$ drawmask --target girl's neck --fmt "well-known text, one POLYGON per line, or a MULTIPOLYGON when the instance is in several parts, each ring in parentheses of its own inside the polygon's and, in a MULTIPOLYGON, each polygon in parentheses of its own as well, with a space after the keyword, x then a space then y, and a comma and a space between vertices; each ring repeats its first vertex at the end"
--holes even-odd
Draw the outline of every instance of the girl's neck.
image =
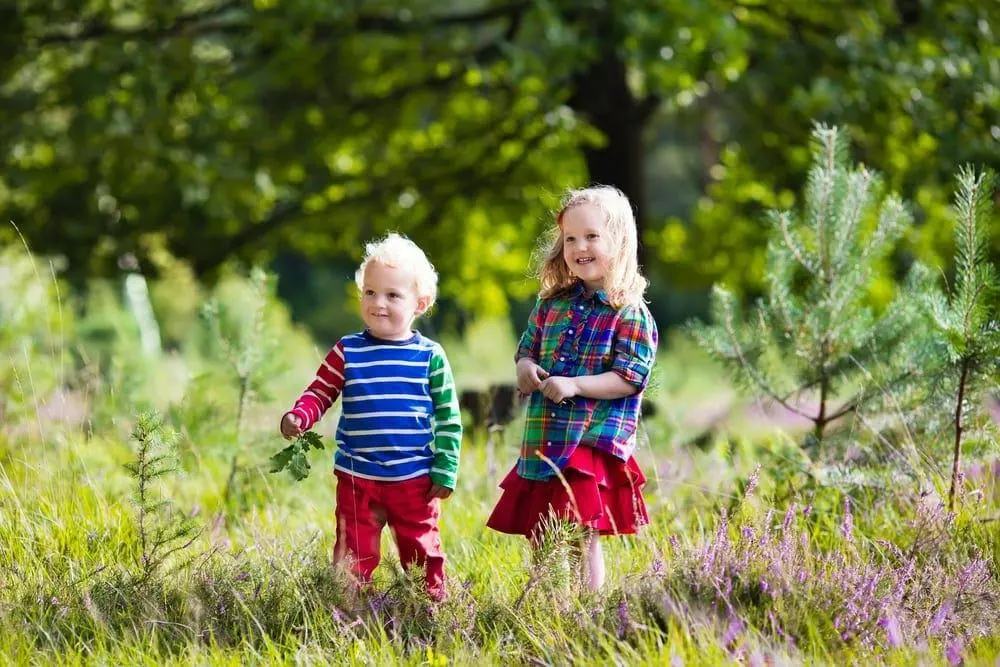
POLYGON ((604 281, 602 280, 600 281, 582 281, 584 286, 586 296, 591 296, 598 291, 604 289, 604 281))

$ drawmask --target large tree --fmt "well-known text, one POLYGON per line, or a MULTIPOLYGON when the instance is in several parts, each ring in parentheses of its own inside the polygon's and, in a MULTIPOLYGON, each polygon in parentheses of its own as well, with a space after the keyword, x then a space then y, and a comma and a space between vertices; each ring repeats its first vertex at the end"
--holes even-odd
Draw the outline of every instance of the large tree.
POLYGON ((920 160, 923 132, 889 131, 915 117, 899 96, 915 74, 921 52, 942 73, 956 52, 959 76, 943 79, 930 94, 943 96, 925 113, 934 127, 957 129, 932 136, 954 157, 970 157, 961 146, 987 129, 953 109, 990 110, 982 84, 997 74, 986 67, 996 9, 964 9, 960 3, 860 2, 676 0, 518 0, 435 2, 416 0, 334 4, 315 0, 191 0, 180 2, 81 0, 18 0, 0 29, 0 150, 4 164, 0 201, 38 250, 66 255, 74 272, 109 271, 124 253, 142 254, 155 234, 204 274, 229 257, 258 257, 286 247, 317 255, 356 255, 360 240, 389 228, 402 229, 439 252, 434 257, 446 278, 445 289, 471 307, 492 307, 525 287, 520 278, 546 207, 562 187, 596 181, 618 185, 635 201, 648 262, 665 258, 701 281, 753 265, 758 207, 774 205, 772 193, 793 190, 804 168, 806 138, 812 116, 871 127, 857 144, 891 178, 920 160), (652 121, 682 126, 699 149, 701 186, 718 204, 696 210, 694 229, 662 224, 649 212, 647 187, 672 187, 644 171, 652 121), (970 30, 980 30, 978 42, 964 42, 970 30))

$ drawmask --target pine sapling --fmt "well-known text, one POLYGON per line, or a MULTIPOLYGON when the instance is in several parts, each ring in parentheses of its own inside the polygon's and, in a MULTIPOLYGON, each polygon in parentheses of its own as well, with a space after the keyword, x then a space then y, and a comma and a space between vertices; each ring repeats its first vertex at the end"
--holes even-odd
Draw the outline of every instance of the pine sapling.
POLYGON ((235 436, 235 451, 232 457, 223 493, 223 505, 228 505, 234 490, 237 475, 240 470, 240 458, 245 448, 242 433, 245 414, 254 400, 255 390, 261 379, 257 374, 273 343, 267 335, 265 324, 268 293, 268 275, 261 269, 255 266, 251 273, 251 304, 252 312, 249 326, 238 327, 234 330, 223 330, 223 323, 227 319, 218 300, 208 301, 203 310, 203 314, 226 361, 230 367, 237 384, 238 394, 236 409, 235 436))
POLYGON ((752 392, 810 421, 813 427, 805 442, 807 449, 819 449, 831 423, 858 410, 877 395, 874 385, 885 391, 907 380, 914 369, 906 364, 907 355, 892 354, 920 313, 914 297, 902 293, 881 313, 870 304, 869 291, 883 261, 912 222, 903 202, 894 194, 881 199, 878 174, 847 163, 847 143, 842 129, 818 125, 814 130, 813 164, 809 172, 802 213, 775 210, 768 214, 771 226, 767 257, 765 293, 751 316, 744 318, 735 295, 718 284, 712 294, 713 325, 693 324, 689 328, 701 346, 731 369, 737 381, 752 392), (795 398, 809 392, 818 398, 815 408, 801 407, 795 398))
POLYGON ((131 433, 136 446, 135 460, 124 466, 135 483, 133 498, 136 508, 140 558, 138 584, 149 580, 170 556, 191 546, 202 531, 193 519, 177 510, 173 503, 161 495, 156 488, 157 482, 179 471, 175 449, 176 436, 165 430, 161 418, 153 413, 141 413, 131 433))
POLYGON ((1000 324, 997 320, 996 300, 999 285, 996 268, 988 261, 988 233, 996 178, 992 171, 978 173, 966 165, 957 174, 958 189, 953 207, 956 218, 955 237, 955 285, 948 295, 938 290, 929 291, 924 298, 934 337, 940 349, 940 360, 942 373, 958 379, 947 387, 955 392, 949 397, 950 413, 953 417, 951 471, 948 504, 949 511, 953 510, 960 477, 963 439, 974 411, 983 412, 978 408, 982 394, 995 376, 1000 358, 1000 324))

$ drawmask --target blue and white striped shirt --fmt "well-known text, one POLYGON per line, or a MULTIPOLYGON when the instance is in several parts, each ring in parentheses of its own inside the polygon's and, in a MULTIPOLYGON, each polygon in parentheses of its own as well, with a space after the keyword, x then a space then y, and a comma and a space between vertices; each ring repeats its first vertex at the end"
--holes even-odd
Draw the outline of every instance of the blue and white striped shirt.
POLYGON ((433 482, 453 489, 455 485, 462 434, 461 420, 453 377, 444 351, 439 344, 416 333, 404 341, 390 341, 377 338, 366 331, 343 337, 331 350, 317 372, 317 376, 291 411, 301 418, 303 431, 310 428, 340 395, 342 412, 336 433, 337 450, 333 461, 337 470, 366 479, 398 482, 430 473, 433 482))

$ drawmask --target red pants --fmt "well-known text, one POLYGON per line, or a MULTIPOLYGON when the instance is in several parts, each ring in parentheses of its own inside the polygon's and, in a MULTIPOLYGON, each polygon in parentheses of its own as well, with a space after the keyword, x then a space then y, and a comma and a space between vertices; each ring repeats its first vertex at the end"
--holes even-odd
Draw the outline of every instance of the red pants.
POLYGON ((380 562, 380 541, 382 528, 388 524, 393 533, 404 569, 414 565, 425 566, 427 592, 435 599, 442 599, 445 593, 444 554, 442 548, 438 523, 440 515, 440 499, 426 499, 432 483, 428 475, 398 482, 373 481, 336 471, 337 483, 336 513, 337 519, 337 537, 334 554, 334 563, 350 558, 352 572, 363 582, 370 581, 372 573, 380 562))

